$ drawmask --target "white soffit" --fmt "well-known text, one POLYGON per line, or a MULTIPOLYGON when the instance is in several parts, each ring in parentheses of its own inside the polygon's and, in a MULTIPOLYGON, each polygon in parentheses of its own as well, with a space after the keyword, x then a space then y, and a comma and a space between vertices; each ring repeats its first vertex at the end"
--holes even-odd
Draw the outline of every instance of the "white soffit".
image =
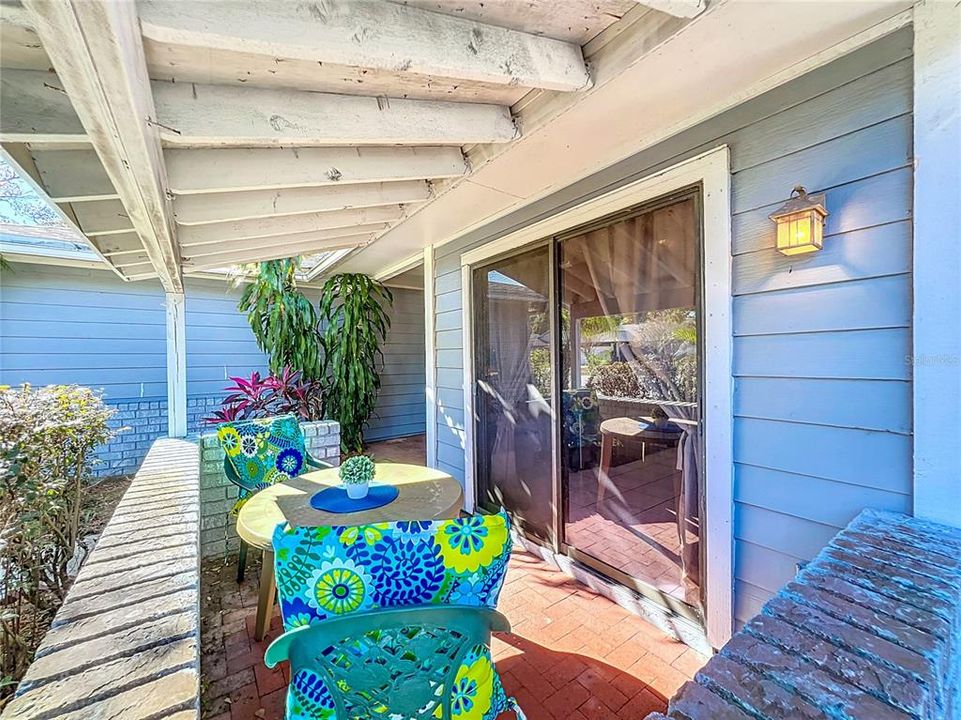
POLYGON ((426 244, 440 245, 585 177, 852 50, 902 25, 911 2, 782 2, 766 3, 714 0, 705 11, 660 46, 605 82, 600 80, 551 122, 536 128, 525 128, 522 137, 429 203, 340 265, 343 270, 375 274, 421 252, 426 244))

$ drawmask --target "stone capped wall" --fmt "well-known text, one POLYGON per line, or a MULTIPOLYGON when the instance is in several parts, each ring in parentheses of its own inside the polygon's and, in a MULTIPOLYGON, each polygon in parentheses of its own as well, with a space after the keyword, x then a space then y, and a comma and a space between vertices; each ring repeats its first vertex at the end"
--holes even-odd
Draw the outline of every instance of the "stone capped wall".
POLYGON ((200 713, 199 563, 198 550, 199 501, 199 454, 195 442, 164 438, 153 443, 142 465, 78 575, 13 698, 2 713, 3 720, 31 720, 117 718, 128 720, 198 720, 200 713))
MULTIPOLYGON (((234 528, 234 519, 228 514, 238 498, 238 488, 229 482, 223 472, 224 453, 214 432, 205 432, 200 437, 201 454, 200 481, 201 518, 200 523, 201 554, 203 558, 222 556, 231 552, 236 552, 239 546, 239 539, 234 528)), ((301 423, 307 449, 314 458, 336 466, 340 465, 340 425, 334 421, 314 421, 301 423)))
MULTIPOLYGON (((691 681, 683 686, 670 702, 667 717, 676 720, 835 718, 841 720, 951 720, 961 717, 961 530, 895 513, 866 510, 834 538, 827 547, 751 619, 691 681)), ((664 715, 654 714, 647 720, 664 720, 664 715)))

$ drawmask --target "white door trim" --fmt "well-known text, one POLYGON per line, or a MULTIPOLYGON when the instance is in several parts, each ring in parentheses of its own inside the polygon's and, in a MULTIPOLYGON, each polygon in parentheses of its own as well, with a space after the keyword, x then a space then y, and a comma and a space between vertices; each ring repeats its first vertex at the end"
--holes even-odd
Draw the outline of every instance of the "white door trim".
POLYGON ((961 291, 958 280, 961 269, 961 247, 958 242, 958 229, 961 225, 961 169, 958 152, 961 147, 961 7, 956 2, 925 1, 916 5, 914 24, 914 163, 913 262, 914 286, 912 370, 913 379, 914 515, 961 527, 961 345, 961 291))
POLYGON ((706 628, 708 639, 714 647, 720 647, 731 637, 733 625, 733 396, 731 293, 731 229, 729 148, 722 146, 498 238, 462 255, 462 299, 464 336, 465 484, 472 503, 475 491, 473 432, 473 368, 471 267, 579 225, 697 184, 702 186, 703 217, 704 307, 704 396, 705 458, 709 470, 705 478, 706 536, 706 628))

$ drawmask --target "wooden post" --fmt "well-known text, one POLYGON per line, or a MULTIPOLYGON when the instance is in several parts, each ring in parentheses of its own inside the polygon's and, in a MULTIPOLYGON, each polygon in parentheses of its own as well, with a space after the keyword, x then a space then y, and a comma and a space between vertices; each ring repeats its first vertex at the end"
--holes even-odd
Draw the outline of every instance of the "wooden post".
POLYGON ((917 516, 961 527, 961 322, 961 292, 958 281, 961 270, 961 246, 958 241, 958 229, 961 225, 961 169, 957 160, 961 141, 961 8, 956 3, 928 0, 916 6, 914 22, 914 153, 915 157, 913 270, 914 274, 913 345, 912 358, 914 425, 914 512, 917 516))
POLYGON ((168 436, 173 437, 185 437, 187 432, 186 369, 185 336, 185 294, 169 292, 165 294, 166 314, 167 383, 168 417, 168 436))
POLYGON ((424 279, 425 343, 425 358, 426 376, 425 380, 426 422, 425 432, 426 436, 426 460, 428 467, 437 468, 437 425, 436 340, 434 257, 434 248, 429 244, 424 250, 423 273, 424 279))

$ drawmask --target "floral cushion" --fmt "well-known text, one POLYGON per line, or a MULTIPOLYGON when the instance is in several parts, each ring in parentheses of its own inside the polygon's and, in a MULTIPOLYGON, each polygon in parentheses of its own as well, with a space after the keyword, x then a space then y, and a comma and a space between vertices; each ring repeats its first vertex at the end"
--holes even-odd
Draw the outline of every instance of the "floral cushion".
POLYGON ((242 495, 297 476, 303 471, 305 460, 305 442, 297 419, 292 414, 277 417, 224 423, 218 426, 218 437, 225 452, 227 461, 240 481, 242 495))
MULTIPOLYGON (((284 627, 288 630, 333 616, 382 608, 442 603, 495 607, 505 576, 512 543, 506 513, 441 521, 379 523, 370 525, 303 528, 278 527, 274 534, 275 573, 284 627)), ((490 720, 515 705, 506 697, 486 646, 477 646, 458 670, 455 682, 452 712, 455 720, 490 720)), ((322 680, 314 672, 303 670, 294 675, 288 693, 287 720, 348 720, 334 718, 334 704, 322 680)))

